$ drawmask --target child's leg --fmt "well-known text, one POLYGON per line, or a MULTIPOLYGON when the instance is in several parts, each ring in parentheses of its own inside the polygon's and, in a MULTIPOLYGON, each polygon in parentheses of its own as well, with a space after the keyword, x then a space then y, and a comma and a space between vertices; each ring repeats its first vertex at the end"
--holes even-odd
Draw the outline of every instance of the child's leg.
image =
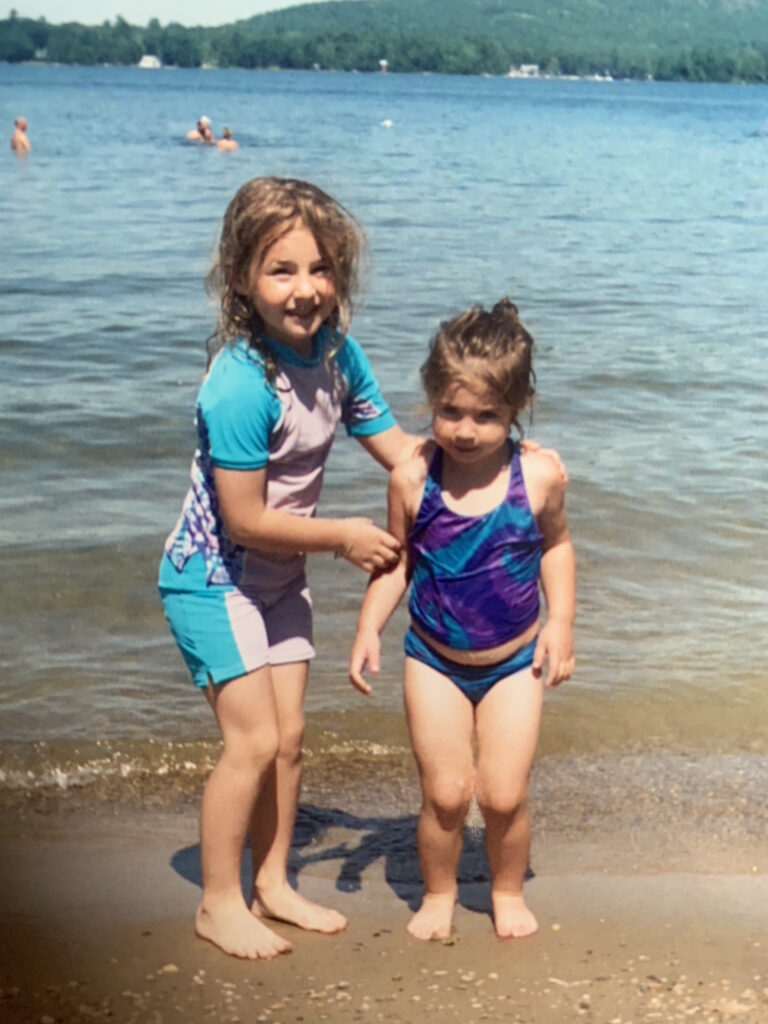
POLYGON ((278 723, 269 668, 263 668, 217 687, 209 687, 208 697, 222 732, 224 751, 205 787, 201 816, 201 841, 203 876, 203 897, 196 915, 196 933, 230 954, 250 959, 271 958, 290 949, 290 944, 254 918, 244 900, 241 883, 242 854, 251 813, 261 785, 275 758, 278 745, 278 723))
POLYGON ((478 741, 477 797, 486 822, 486 845, 491 871, 495 929, 499 937, 522 937, 537 931, 536 917, 526 907, 523 896, 523 885, 528 863, 530 844, 530 821, 527 802, 529 776, 538 741, 542 702, 542 683, 534 678, 529 668, 497 683, 481 701, 476 710, 478 741))
POLYGON ((287 877, 287 865, 298 807, 302 769, 302 750, 304 719, 304 700, 308 676, 308 663, 302 662, 275 666, 271 669, 279 727, 279 747, 277 759, 268 772, 253 813, 251 828, 251 840, 254 874, 252 912, 288 922, 303 928, 331 934, 342 930, 347 924, 346 918, 338 912, 309 901, 290 886, 287 877))
POLYGON ((408 925, 408 932, 420 939, 446 938, 450 936, 457 891, 457 873, 462 848, 463 828, 474 787, 473 748, 473 706, 453 682, 435 670, 408 656, 406 660, 404 688, 406 711, 412 744, 422 786, 422 805, 418 829, 418 845, 425 890, 422 906, 408 925))

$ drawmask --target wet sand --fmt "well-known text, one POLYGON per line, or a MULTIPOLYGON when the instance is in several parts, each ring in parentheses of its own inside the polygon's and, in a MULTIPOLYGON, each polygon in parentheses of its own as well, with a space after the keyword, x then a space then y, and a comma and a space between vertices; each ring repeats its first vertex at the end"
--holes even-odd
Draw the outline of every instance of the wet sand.
POLYGON ((734 849, 733 869, 726 871, 723 847, 717 871, 660 870, 653 829, 629 851, 618 841, 573 838, 552 843, 545 837, 535 840, 527 899, 539 918, 540 932, 529 940, 501 942, 492 933, 487 882, 463 881, 454 938, 447 942, 420 944, 404 931, 419 890, 415 870, 391 872, 386 858, 365 855, 352 872, 350 852, 365 843, 366 836, 339 825, 305 841, 292 858, 301 892, 340 908, 351 919, 346 933, 333 937, 306 934, 283 924, 274 927, 293 941, 293 952, 270 963, 234 961, 194 936, 190 920, 199 895, 200 868, 193 808, 178 813, 78 807, 53 814, 3 815, 0 896, 2 910, 0 1018, 10 1024, 104 1020, 126 1022, 333 1022, 500 1021, 563 1024, 581 1020, 610 1024, 683 1021, 764 1024, 768 1019, 768 837, 752 848, 752 866, 734 849))

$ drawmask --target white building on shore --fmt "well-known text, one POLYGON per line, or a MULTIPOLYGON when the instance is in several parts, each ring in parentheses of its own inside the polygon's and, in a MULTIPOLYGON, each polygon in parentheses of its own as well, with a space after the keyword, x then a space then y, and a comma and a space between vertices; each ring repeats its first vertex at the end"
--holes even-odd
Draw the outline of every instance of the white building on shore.
POLYGON ((521 64, 516 66, 512 66, 507 73, 506 77, 511 78, 535 78, 540 77, 540 68, 538 64, 521 64))

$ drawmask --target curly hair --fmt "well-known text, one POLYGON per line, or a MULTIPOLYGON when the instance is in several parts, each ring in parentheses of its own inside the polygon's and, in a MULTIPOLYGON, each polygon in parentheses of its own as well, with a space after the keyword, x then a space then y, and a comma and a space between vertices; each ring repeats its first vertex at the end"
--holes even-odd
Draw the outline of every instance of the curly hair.
POLYGON ((523 434, 518 418, 535 394, 535 374, 532 361, 534 340, 519 318, 518 308, 509 298, 503 298, 489 311, 477 304, 448 321, 443 322, 431 342, 428 356, 420 370, 424 390, 431 407, 435 405, 448 389, 458 384, 480 381, 489 389, 492 395, 512 412, 514 426, 523 434))
POLYGON ((326 323, 339 336, 341 344, 348 329, 352 311, 352 296, 358 287, 359 264, 365 248, 365 236, 355 218, 339 203, 316 186, 301 180, 270 177, 254 178, 242 186, 230 202, 224 216, 216 259, 206 279, 207 291, 219 303, 218 325, 207 343, 209 362, 220 348, 244 336, 265 362, 269 379, 274 379, 275 369, 274 360, 263 342, 264 324, 249 295, 242 289, 242 282, 247 281, 254 263, 259 264, 272 244, 300 223, 310 230, 324 259, 328 262, 336 293, 336 305, 326 323))

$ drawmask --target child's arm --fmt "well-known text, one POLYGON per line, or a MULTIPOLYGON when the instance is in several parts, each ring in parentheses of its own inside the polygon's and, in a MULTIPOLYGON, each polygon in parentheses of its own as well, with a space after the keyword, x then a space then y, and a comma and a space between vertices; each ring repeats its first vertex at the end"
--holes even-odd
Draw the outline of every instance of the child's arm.
POLYGON ((423 438, 413 435, 406 434, 400 426, 395 426, 377 435, 358 437, 357 439, 365 450, 388 471, 392 470, 395 465, 406 461, 416 456, 425 443, 423 438))
POLYGON ((329 519, 302 516, 266 507, 266 469, 251 471, 228 470, 216 466, 214 472, 221 515, 229 537, 242 547, 283 554, 334 552, 368 573, 396 564, 400 551, 400 543, 396 538, 364 517, 329 519))
POLYGON ((362 675, 366 665, 375 676, 380 669, 381 634, 407 589, 410 577, 407 538, 415 496, 423 490, 426 464, 421 457, 397 466, 392 472, 388 489, 389 531, 401 544, 400 559, 394 566, 375 575, 368 586, 359 617, 357 632, 350 657, 349 678, 353 685, 365 695, 370 695, 372 688, 362 675))
POLYGON ((567 524, 565 505, 566 485, 555 463, 543 453, 536 453, 527 455, 526 480, 539 527, 544 537, 544 548, 541 565, 541 580, 547 606, 547 621, 540 633, 534 657, 533 668, 535 674, 541 674, 544 662, 548 660, 548 671, 545 685, 552 688, 571 677, 575 667, 573 637, 576 597, 576 578, 575 555, 567 524))

